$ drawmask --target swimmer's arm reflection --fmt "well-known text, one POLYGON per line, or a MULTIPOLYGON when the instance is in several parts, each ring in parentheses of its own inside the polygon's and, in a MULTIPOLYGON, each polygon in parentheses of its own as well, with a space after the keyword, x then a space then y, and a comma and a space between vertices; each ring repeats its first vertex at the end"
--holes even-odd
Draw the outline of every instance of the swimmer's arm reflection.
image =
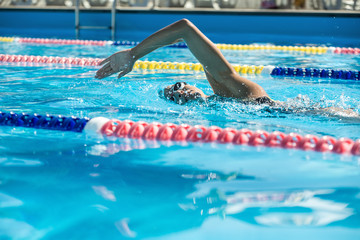
POLYGON ((187 45, 192 53, 204 67, 206 76, 215 94, 225 97, 237 98, 250 101, 259 98, 268 96, 264 89, 257 84, 239 75, 225 58, 217 47, 194 25, 190 21, 183 19, 172 24, 156 32, 131 49, 124 50, 116 53, 107 58, 99 64, 104 66, 97 72, 95 77, 101 79, 119 72, 118 77, 119 78, 132 71, 135 62, 142 57, 161 47, 183 40, 187 45))

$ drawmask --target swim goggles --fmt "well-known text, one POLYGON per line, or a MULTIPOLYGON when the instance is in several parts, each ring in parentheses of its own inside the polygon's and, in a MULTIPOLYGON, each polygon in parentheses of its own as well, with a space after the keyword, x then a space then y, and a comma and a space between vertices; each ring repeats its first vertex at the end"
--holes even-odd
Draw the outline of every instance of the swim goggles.
POLYGON ((175 101, 175 99, 173 95, 174 93, 175 92, 179 90, 183 90, 186 84, 187 86, 187 83, 185 82, 177 82, 170 88, 169 92, 170 96, 168 99, 172 101, 175 101))

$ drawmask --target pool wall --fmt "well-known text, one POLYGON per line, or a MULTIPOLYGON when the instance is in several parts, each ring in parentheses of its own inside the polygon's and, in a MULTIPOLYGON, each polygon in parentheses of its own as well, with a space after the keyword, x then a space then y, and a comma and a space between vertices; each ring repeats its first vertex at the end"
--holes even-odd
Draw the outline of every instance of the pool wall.
MULTIPOLYGON (((356 47, 360 45, 360 13, 310 12, 305 13, 293 12, 260 11, 254 12, 222 11, 191 11, 169 10, 118 10, 116 17, 116 40, 127 40, 140 41, 153 32, 179 19, 186 18, 192 21, 214 42, 229 43, 241 43, 270 42, 278 44, 300 43, 329 44, 340 46, 356 47)), ((44 37, 55 38, 75 38, 75 15, 73 10, 29 9, 7 8, 0 8, 0 36, 44 37)), ((80 13, 80 24, 93 26, 110 25, 111 17, 110 10, 87 10, 80 13)), ((110 30, 81 30, 80 39, 111 39, 111 34, 110 30)))

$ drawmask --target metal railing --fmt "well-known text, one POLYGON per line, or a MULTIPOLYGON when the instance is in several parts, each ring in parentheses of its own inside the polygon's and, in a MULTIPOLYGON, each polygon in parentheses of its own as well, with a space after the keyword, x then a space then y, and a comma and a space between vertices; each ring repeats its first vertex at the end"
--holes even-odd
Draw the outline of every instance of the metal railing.
POLYGON ((80 1, 82 0, 76 0, 75 5, 75 26, 76 38, 78 39, 80 34, 80 30, 83 29, 110 29, 111 31, 111 39, 114 40, 115 40, 116 20, 116 6, 117 0, 112 0, 111 17, 111 25, 109 26, 94 26, 84 25, 80 25, 80 1))

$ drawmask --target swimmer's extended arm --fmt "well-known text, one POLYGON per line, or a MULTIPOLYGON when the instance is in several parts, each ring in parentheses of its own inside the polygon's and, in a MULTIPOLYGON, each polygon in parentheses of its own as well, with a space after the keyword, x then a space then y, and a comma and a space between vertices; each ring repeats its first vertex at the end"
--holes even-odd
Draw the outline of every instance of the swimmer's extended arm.
POLYGON ((181 39, 184 40, 192 53, 204 67, 207 78, 215 93, 221 96, 242 98, 243 99, 267 96, 266 92, 258 85, 245 78, 238 75, 231 65, 225 58, 217 47, 194 25, 190 21, 183 19, 172 24, 158 31, 147 38, 135 47, 127 50, 118 52, 101 62, 101 65, 105 64, 96 74, 96 78, 103 78, 118 72, 120 72, 118 77, 122 77, 132 70, 135 61, 155 50, 160 47, 168 45, 181 39))

